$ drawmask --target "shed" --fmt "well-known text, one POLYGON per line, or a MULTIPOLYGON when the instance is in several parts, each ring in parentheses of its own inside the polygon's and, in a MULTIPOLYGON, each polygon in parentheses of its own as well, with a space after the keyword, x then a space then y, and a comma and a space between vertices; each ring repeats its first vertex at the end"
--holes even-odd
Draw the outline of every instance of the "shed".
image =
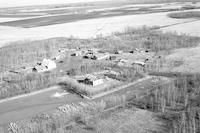
POLYGON ((133 65, 137 65, 136 64, 141 66, 145 66, 146 63, 142 61, 135 61, 134 60, 133 65))
POLYGON ((116 60, 117 57, 115 56, 111 56, 110 55, 109 60, 116 60))
POLYGON ((107 53, 99 53, 95 54, 96 59, 99 60, 105 59, 109 59, 110 55, 107 53))
POLYGON ((89 75, 87 76, 83 79, 79 79, 78 82, 83 83, 89 85, 95 86, 103 84, 104 81, 103 78, 98 77, 93 75, 89 75))

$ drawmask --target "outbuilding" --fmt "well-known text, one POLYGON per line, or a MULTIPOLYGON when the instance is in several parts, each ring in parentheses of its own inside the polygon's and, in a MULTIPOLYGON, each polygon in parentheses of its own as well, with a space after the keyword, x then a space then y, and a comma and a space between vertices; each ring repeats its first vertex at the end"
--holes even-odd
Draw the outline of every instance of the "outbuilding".
POLYGON ((107 53, 99 53, 95 54, 97 60, 109 59, 110 55, 107 53))
POLYGON ((104 82, 103 78, 92 75, 89 75, 84 78, 85 79, 78 80, 79 83, 83 83, 88 85, 97 86, 103 84, 104 82))

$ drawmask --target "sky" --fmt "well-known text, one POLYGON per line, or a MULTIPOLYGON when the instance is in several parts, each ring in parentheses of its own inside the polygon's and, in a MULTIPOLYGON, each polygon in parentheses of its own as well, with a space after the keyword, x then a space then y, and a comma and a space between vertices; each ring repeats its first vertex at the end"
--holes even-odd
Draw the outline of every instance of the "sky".
MULTIPOLYGON (((109 1, 107 0, 0 0, 0 8, 6 7, 10 7, 23 6, 38 5, 54 4, 73 3, 84 2, 88 2, 103 1, 109 1)), ((112 0, 108 0, 110 1, 112 0)))

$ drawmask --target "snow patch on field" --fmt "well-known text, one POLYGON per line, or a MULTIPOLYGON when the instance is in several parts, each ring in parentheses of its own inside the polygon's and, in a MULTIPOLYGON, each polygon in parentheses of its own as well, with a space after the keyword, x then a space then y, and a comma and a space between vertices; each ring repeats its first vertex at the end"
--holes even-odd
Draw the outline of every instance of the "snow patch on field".
POLYGON ((18 20, 23 19, 21 18, 1 18, 0 16, 0 22, 6 22, 18 20))

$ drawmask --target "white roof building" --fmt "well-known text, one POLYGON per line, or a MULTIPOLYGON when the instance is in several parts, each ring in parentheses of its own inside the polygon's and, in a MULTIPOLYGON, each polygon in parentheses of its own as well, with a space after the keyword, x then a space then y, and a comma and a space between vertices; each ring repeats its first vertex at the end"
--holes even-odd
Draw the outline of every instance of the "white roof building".
POLYGON ((43 59, 42 63, 38 63, 38 65, 36 65, 33 69, 33 71, 40 72, 51 71, 51 70, 56 68, 57 67, 56 63, 52 60, 48 59, 43 59))

